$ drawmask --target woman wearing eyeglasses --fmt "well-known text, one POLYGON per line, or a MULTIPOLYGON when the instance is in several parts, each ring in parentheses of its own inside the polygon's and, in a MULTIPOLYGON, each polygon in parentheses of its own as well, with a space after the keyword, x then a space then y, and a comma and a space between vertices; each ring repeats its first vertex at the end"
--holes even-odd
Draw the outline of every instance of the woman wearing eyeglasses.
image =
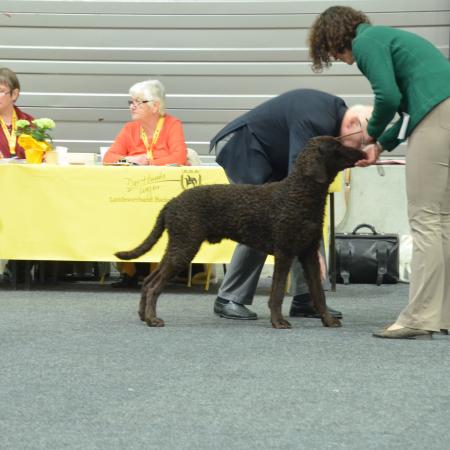
POLYGON ((181 121, 165 112, 165 88, 159 80, 147 80, 133 85, 129 91, 131 98, 129 105, 132 120, 123 127, 110 148, 105 154, 103 161, 107 163, 113 163, 120 160, 140 165, 157 165, 161 166, 171 164, 186 165, 187 159, 187 150, 181 121))
POLYGON ((7 68, 0 68, 0 122, 1 126, 0 135, 0 158, 9 158, 16 157, 20 159, 25 159, 24 149, 17 144, 16 125, 17 120, 34 120, 34 117, 20 110, 15 104, 19 96, 20 90, 20 84, 15 73, 7 68))
POLYGON ((356 62, 358 67, 370 82, 375 95, 374 110, 368 125, 368 134, 378 142, 366 147, 368 159, 356 165, 364 166, 375 163, 383 149, 390 151, 408 137, 408 147, 406 155, 406 187, 408 206, 408 214, 413 240, 409 302, 394 323, 375 333, 376 337, 398 339, 430 339, 433 332, 446 332, 450 325, 450 63, 438 49, 420 36, 403 30, 382 26, 372 26, 366 15, 349 7, 333 6, 324 11, 314 22, 309 35, 310 52, 314 69, 319 70, 330 65, 333 60, 340 60, 350 65, 356 62), (401 116, 390 128, 386 128, 397 113, 401 116))
MULTIPOLYGON (((155 165, 162 166, 170 164, 187 165, 187 150, 181 121, 165 112, 165 88, 159 80, 147 80, 133 85, 129 91, 130 96, 129 105, 132 121, 125 124, 112 145, 105 154, 102 162, 111 163, 121 161, 139 165, 155 165)), ((147 263, 120 263, 121 279, 111 285, 117 288, 137 287, 139 277, 148 275, 150 267, 147 263)))

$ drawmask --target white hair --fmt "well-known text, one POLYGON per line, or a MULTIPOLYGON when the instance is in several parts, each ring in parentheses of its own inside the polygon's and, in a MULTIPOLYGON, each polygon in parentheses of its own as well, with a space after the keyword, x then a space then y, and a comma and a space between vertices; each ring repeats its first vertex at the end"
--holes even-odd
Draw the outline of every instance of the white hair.
POLYGON ((357 104, 352 106, 348 108, 348 112, 349 112, 351 116, 357 116, 361 124, 362 129, 366 132, 367 130, 367 124, 372 114, 373 110, 373 106, 357 104))
POLYGON ((129 94, 131 97, 138 98, 145 100, 151 101, 155 100, 159 102, 159 110, 160 114, 163 114, 165 110, 165 89, 162 83, 158 80, 150 80, 143 81, 135 84, 129 89, 129 94))

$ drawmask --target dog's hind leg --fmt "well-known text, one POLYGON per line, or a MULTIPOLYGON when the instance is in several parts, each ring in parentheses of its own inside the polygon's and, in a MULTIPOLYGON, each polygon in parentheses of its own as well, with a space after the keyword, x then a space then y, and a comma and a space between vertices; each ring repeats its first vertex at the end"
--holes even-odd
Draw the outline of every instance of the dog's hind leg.
POLYGON ((158 268, 153 277, 150 275, 146 278, 150 278, 144 283, 142 290, 140 307, 139 312, 140 318, 143 308, 143 320, 151 327, 164 327, 164 321, 156 316, 156 307, 158 298, 167 282, 172 277, 174 272, 171 270, 170 265, 165 259, 158 268))
POLYGON ((169 243, 168 247, 161 263, 158 267, 154 274, 150 274, 144 281, 143 290, 141 300, 141 305, 145 304, 144 319, 148 326, 153 327, 164 327, 164 321, 156 316, 156 307, 158 298, 168 281, 186 267, 187 267, 199 249, 201 242, 196 245, 192 242, 190 242, 189 248, 176 248, 169 243))
POLYGON ((284 329, 291 328, 291 324, 282 316, 282 304, 286 287, 287 279, 293 258, 278 254, 275 257, 275 261, 271 291, 269 301, 269 307, 271 314, 271 322, 273 327, 277 329, 284 329))
POLYGON ((143 283, 141 291, 141 297, 139 305, 138 313, 140 320, 145 321, 146 298, 147 287, 149 283, 157 277, 159 276, 160 272, 161 262, 156 269, 148 275, 147 275, 143 281, 143 283))
POLYGON ((146 297, 146 290, 143 285, 143 287, 141 289, 141 295, 138 312, 138 315, 141 321, 145 321, 145 317, 146 297))
POLYGON ((311 251, 303 255, 299 259, 302 265, 309 290, 313 303, 321 318, 324 327, 340 327, 342 323, 337 319, 332 317, 327 308, 325 296, 320 277, 320 264, 318 254, 316 249, 312 249, 311 251))

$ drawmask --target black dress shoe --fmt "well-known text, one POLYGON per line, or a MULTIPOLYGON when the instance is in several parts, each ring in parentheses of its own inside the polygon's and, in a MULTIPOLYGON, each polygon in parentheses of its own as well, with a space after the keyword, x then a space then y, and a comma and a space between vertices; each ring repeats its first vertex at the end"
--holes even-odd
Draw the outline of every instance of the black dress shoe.
POLYGON ((137 287, 138 285, 138 276, 136 275, 130 277, 128 274, 122 274, 120 280, 111 284, 112 287, 117 288, 128 288, 137 287))
POLYGON ((217 297, 217 298, 214 304, 214 313, 218 314, 221 317, 230 319, 243 320, 253 320, 257 319, 257 315, 241 304, 230 301, 217 297))
MULTIPOLYGON (((310 298, 310 294, 303 294, 294 296, 292 302, 289 314, 290 317, 299 317, 316 318, 320 318, 320 316, 313 304, 310 298)), ((342 319, 343 317, 342 313, 329 307, 327 307, 328 312, 330 313, 332 317, 338 319, 342 319)))

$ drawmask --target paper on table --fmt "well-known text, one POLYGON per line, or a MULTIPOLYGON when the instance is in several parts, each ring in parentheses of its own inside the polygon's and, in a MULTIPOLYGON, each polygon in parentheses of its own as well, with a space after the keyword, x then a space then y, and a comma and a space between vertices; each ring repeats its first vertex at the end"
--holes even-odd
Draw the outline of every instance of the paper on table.
POLYGON ((9 163, 17 164, 21 164, 26 163, 26 160, 24 159, 20 159, 17 157, 13 157, 9 158, 0 158, 0 163, 11 164, 9 163))

